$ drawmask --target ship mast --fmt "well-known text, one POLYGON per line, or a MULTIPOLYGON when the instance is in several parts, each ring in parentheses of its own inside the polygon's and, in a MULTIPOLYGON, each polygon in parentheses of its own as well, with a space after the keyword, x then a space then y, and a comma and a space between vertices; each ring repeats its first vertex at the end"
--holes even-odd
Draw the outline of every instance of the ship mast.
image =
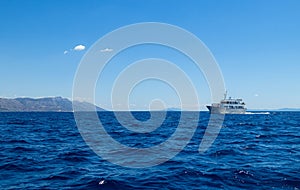
POLYGON ((224 101, 226 99, 227 95, 227 91, 226 89, 224 96, 224 101))

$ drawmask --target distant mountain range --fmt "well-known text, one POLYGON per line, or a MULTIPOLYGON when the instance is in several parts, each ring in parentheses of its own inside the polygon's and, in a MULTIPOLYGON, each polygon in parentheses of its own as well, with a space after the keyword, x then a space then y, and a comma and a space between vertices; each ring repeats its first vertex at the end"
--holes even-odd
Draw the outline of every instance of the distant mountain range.
MULTIPOLYGON (((16 98, 12 99, 4 98, 0 98, 0 112, 34 112, 32 111, 41 112, 71 112, 73 111, 73 107, 72 103, 69 99, 60 97, 46 97, 44 98, 16 98)), ((76 106, 76 110, 81 111, 92 111, 96 108, 97 111, 103 111, 103 109, 92 104, 87 102, 74 101, 74 106, 76 106)))
POLYGON ((300 108, 280 108, 278 109, 247 109, 247 111, 253 111, 257 112, 262 111, 289 111, 287 112, 294 111, 300 111, 300 108))
POLYGON ((282 109, 277 109, 280 111, 300 111, 300 108, 280 108, 282 109))

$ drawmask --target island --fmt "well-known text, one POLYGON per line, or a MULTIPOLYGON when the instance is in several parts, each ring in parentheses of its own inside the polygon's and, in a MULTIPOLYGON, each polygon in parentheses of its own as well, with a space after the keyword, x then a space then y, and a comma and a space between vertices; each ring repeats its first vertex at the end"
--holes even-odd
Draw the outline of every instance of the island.
POLYGON ((72 105, 72 101, 66 98, 60 97, 46 97, 44 98, 0 98, 0 112, 72 112, 73 110, 73 105, 76 106, 76 110, 81 111, 103 111, 105 110, 93 104, 87 102, 75 101, 74 101, 72 105))

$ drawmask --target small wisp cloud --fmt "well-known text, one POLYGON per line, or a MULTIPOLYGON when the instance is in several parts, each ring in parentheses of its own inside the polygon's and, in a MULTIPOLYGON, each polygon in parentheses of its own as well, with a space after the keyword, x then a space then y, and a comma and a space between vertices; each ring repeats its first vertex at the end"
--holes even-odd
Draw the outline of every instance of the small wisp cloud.
MULTIPOLYGON (((81 51, 85 50, 86 47, 85 46, 80 44, 81 45, 77 45, 73 48, 69 50, 66 50, 63 52, 65 55, 71 52, 72 51, 81 51)), ((103 48, 105 49, 101 49, 100 52, 105 53, 111 52, 114 50, 111 48, 103 48)))
POLYGON ((114 50, 110 48, 106 48, 104 49, 99 50, 104 53, 107 52, 112 52, 114 50))
POLYGON ((72 51, 81 51, 85 50, 86 47, 85 46, 80 44, 81 45, 78 45, 73 48, 69 50, 66 50, 62 53, 67 54, 72 51))
POLYGON ((86 48, 85 47, 84 45, 79 45, 75 46, 73 50, 76 51, 82 51, 86 48))

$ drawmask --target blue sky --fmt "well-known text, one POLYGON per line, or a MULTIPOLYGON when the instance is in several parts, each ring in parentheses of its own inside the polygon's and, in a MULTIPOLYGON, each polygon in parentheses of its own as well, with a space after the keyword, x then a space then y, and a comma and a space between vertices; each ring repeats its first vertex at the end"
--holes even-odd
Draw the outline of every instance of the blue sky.
MULTIPOLYGON (((140 22, 161 22, 176 25, 191 32, 204 42, 214 55, 222 71, 229 94, 234 97, 242 97, 246 102, 248 108, 268 109, 286 107, 300 107, 300 11, 300 1, 285 0, 250 0, 240 1, 236 0, 220 1, 215 0, 203 1, 161 1, 157 0, 145 1, 132 0, 124 1, 31 1, 1 0, 0 5, 0 82, 0 97, 17 97, 21 96, 32 97, 57 96, 71 97, 74 75, 81 59, 94 42, 109 32, 123 26, 140 22), (82 51, 70 50, 81 44, 87 48, 82 51)), ((179 55, 169 55, 167 50, 158 51, 153 47, 139 47, 136 51, 130 50, 126 56, 121 56, 111 63, 111 69, 102 83, 98 85, 97 98, 96 103, 104 107, 108 107, 107 91, 101 93, 101 87, 109 86, 113 76, 117 75, 119 70, 116 62, 121 61, 125 64, 132 60, 156 56, 171 60, 180 65, 184 59, 179 55)), ((164 98, 170 96, 168 106, 176 106, 177 102, 170 89, 164 91, 159 89, 156 94, 150 91, 155 86, 160 89, 166 89, 163 84, 156 84, 157 81, 148 81, 144 87, 137 87, 131 99, 137 107, 142 108, 148 100, 156 96, 164 98)), ((193 72, 192 66, 186 68, 199 93, 200 103, 204 105, 210 102, 208 89, 203 76, 193 72)))

